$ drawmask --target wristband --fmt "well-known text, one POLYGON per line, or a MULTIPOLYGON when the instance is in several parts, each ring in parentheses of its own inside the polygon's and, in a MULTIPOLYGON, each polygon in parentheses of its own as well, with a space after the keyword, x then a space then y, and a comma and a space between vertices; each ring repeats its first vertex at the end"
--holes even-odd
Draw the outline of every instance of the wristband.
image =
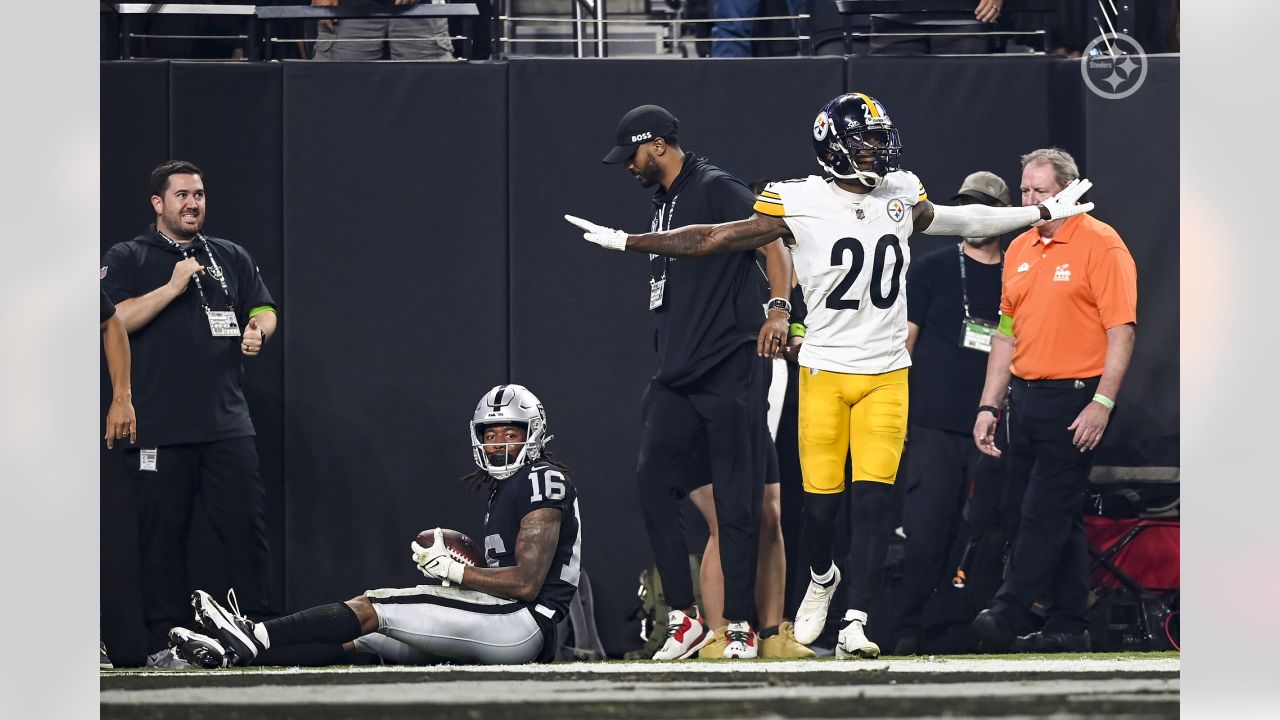
POLYGON ((1109 410, 1114 409, 1114 401, 1106 396, 1096 392, 1092 399, 1093 402, 1096 402, 1109 410))
POLYGON ((792 337, 805 337, 806 331, 806 326, 802 323, 794 322, 789 325, 789 335, 792 337))
POLYGON ((980 405, 977 409, 977 413, 979 414, 985 411, 990 412, 993 416, 998 418, 1000 414, 1000 411, 998 407, 987 405, 980 405))

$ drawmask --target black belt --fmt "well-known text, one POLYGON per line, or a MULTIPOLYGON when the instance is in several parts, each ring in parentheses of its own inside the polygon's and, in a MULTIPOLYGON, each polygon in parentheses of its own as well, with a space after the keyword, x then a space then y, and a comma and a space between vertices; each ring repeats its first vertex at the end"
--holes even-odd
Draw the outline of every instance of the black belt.
POLYGON ((1038 387, 1049 388, 1081 389, 1091 383, 1096 383, 1100 380, 1100 376, 1084 378, 1068 379, 1050 379, 1028 380, 1013 376, 1012 381, 1017 384, 1031 388, 1038 387))

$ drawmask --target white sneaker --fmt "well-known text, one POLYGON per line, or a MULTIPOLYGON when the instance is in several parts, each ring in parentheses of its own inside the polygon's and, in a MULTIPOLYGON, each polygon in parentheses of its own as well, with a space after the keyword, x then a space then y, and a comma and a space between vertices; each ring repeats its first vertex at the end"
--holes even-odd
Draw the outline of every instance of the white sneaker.
POLYGON ((796 641, 805 645, 812 644, 821 634, 825 624, 831 599, 841 580, 839 571, 833 564, 834 578, 830 586, 824 586, 812 579, 795 616, 794 627, 796 641))
POLYGON ((880 654, 879 646, 867 639, 864 630, 868 615, 863 611, 847 610, 839 630, 836 648, 836 655, 837 659, 856 658, 878 658, 880 654))
POLYGON ((694 655, 713 638, 713 632, 706 624, 695 606, 693 617, 683 611, 673 609, 668 613, 667 638, 664 644, 653 656, 653 660, 670 660, 685 659, 694 655))
POLYGON ((757 658, 759 647, 757 634, 747 621, 729 623, 724 634, 727 642, 723 654, 723 658, 757 658))

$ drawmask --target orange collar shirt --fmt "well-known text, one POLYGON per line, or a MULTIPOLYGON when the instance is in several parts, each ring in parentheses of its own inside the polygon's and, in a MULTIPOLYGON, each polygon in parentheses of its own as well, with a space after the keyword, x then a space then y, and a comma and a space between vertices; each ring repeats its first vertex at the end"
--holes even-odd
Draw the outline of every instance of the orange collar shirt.
POLYGON ((1126 245, 1112 227, 1084 213, 1067 219, 1047 245, 1034 227, 1016 238, 1011 244, 1005 259, 1000 313, 1012 317, 1015 348, 1011 370, 1014 375, 1025 380, 1084 378, 1100 376, 1104 371, 1108 328, 1136 322, 1137 280, 1136 266, 1126 245))

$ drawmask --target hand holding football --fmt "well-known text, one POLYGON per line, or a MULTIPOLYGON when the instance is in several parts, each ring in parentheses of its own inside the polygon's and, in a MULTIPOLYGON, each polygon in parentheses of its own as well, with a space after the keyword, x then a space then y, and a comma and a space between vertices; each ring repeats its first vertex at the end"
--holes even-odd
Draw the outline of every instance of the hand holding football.
MULTIPOLYGON (((485 567, 484 557, 472 539, 458 531, 450 529, 440 529, 445 546, 452 558, 467 565, 485 567)), ((416 543, 423 548, 431 547, 435 542, 435 535, 437 528, 432 528, 423 531, 416 536, 416 543)))

